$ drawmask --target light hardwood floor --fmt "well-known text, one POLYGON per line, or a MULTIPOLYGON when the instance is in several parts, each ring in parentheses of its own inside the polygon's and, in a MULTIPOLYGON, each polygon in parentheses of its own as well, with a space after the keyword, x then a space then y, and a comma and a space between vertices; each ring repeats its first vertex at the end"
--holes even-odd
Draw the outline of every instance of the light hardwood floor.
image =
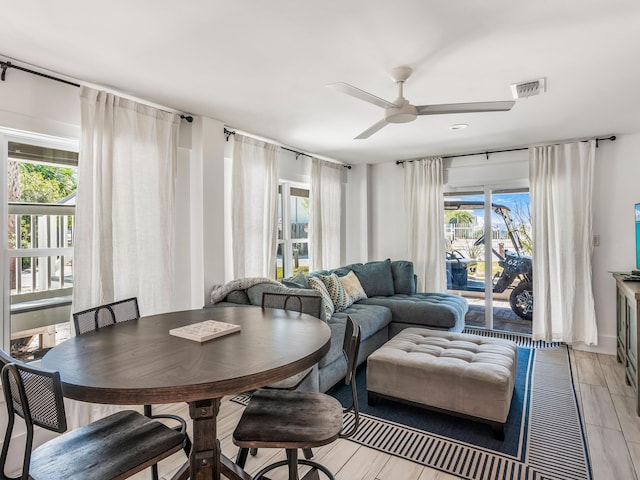
MULTIPOLYGON (((594 480, 637 480, 640 476, 640 418, 635 414, 633 389, 625 383, 623 366, 612 356, 571 350, 570 354, 575 383, 586 430, 594 480)), ((338 480, 454 480, 458 477, 418 465, 412 462, 365 447, 346 440, 340 440, 315 452, 315 458, 333 471, 338 480)), ((231 435, 243 407, 224 398, 218 420, 219 436, 224 454, 233 459, 237 450, 232 441, 231 435)), ((253 475, 263 466, 276 460, 284 459, 284 451, 263 449, 259 451, 257 457, 249 457, 246 470, 253 475)), ((184 454, 179 453, 160 463, 160 473, 168 478, 186 458, 184 454)), ((154 407, 154 412, 174 412, 189 418, 186 405, 154 407)), ((268 474, 272 480, 286 480, 286 469, 279 469, 268 474)), ((140 480, 150 478, 149 471, 138 473, 134 478, 140 480)))

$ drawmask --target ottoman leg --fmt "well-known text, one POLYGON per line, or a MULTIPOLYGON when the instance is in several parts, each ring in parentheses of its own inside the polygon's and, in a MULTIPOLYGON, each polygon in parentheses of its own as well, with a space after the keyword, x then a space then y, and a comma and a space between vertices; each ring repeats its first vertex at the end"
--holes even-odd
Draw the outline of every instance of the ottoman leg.
POLYGON ((493 434, 493 438, 500 441, 504 441, 505 436, 504 433, 504 423, 492 422, 491 425, 492 430, 493 434))
POLYGON ((378 395, 374 392, 370 391, 367 392, 368 396, 368 404, 369 406, 373 406, 377 405, 379 399, 378 395))

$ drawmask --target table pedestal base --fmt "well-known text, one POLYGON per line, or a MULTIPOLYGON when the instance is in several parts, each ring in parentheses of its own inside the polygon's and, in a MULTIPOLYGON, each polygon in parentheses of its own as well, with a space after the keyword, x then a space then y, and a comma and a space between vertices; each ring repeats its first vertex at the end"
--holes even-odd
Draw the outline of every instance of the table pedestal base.
POLYGON ((229 480, 251 480, 251 476, 247 474, 244 470, 222 454, 219 441, 217 439, 217 433, 216 418, 219 412, 221 398, 208 399, 189 403, 189 412, 193 422, 193 445, 190 457, 191 480, 220 480, 222 472, 229 480))

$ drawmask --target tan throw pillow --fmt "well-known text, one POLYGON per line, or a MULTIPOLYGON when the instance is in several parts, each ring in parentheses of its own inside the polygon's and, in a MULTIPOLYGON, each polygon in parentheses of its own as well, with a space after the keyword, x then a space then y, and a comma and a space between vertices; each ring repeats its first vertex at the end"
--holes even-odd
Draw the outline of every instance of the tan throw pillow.
POLYGON ((359 280, 353 271, 350 271, 347 275, 339 278, 341 282, 345 292, 351 299, 353 304, 354 303, 362 299, 368 298, 359 280))

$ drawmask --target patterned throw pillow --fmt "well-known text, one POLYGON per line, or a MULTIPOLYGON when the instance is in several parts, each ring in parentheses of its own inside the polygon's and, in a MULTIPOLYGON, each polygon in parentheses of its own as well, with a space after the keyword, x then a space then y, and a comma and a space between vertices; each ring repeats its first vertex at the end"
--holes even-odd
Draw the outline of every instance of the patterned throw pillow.
POLYGON ((362 299, 368 298, 359 280, 353 271, 350 271, 346 276, 338 278, 343 286, 345 293, 351 298, 352 304, 362 299))
POLYGON ((353 303, 351 299, 345 292, 342 284, 338 276, 334 273, 329 275, 321 275, 320 277, 325 285, 333 303, 336 312, 343 311, 353 303))
POLYGON ((320 292, 322 299, 323 309, 325 316, 325 321, 329 321, 334 312, 334 305, 332 300, 323 281, 319 278, 315 277, 309 277, 308 279, 310 288, 314 289, 320 292))

